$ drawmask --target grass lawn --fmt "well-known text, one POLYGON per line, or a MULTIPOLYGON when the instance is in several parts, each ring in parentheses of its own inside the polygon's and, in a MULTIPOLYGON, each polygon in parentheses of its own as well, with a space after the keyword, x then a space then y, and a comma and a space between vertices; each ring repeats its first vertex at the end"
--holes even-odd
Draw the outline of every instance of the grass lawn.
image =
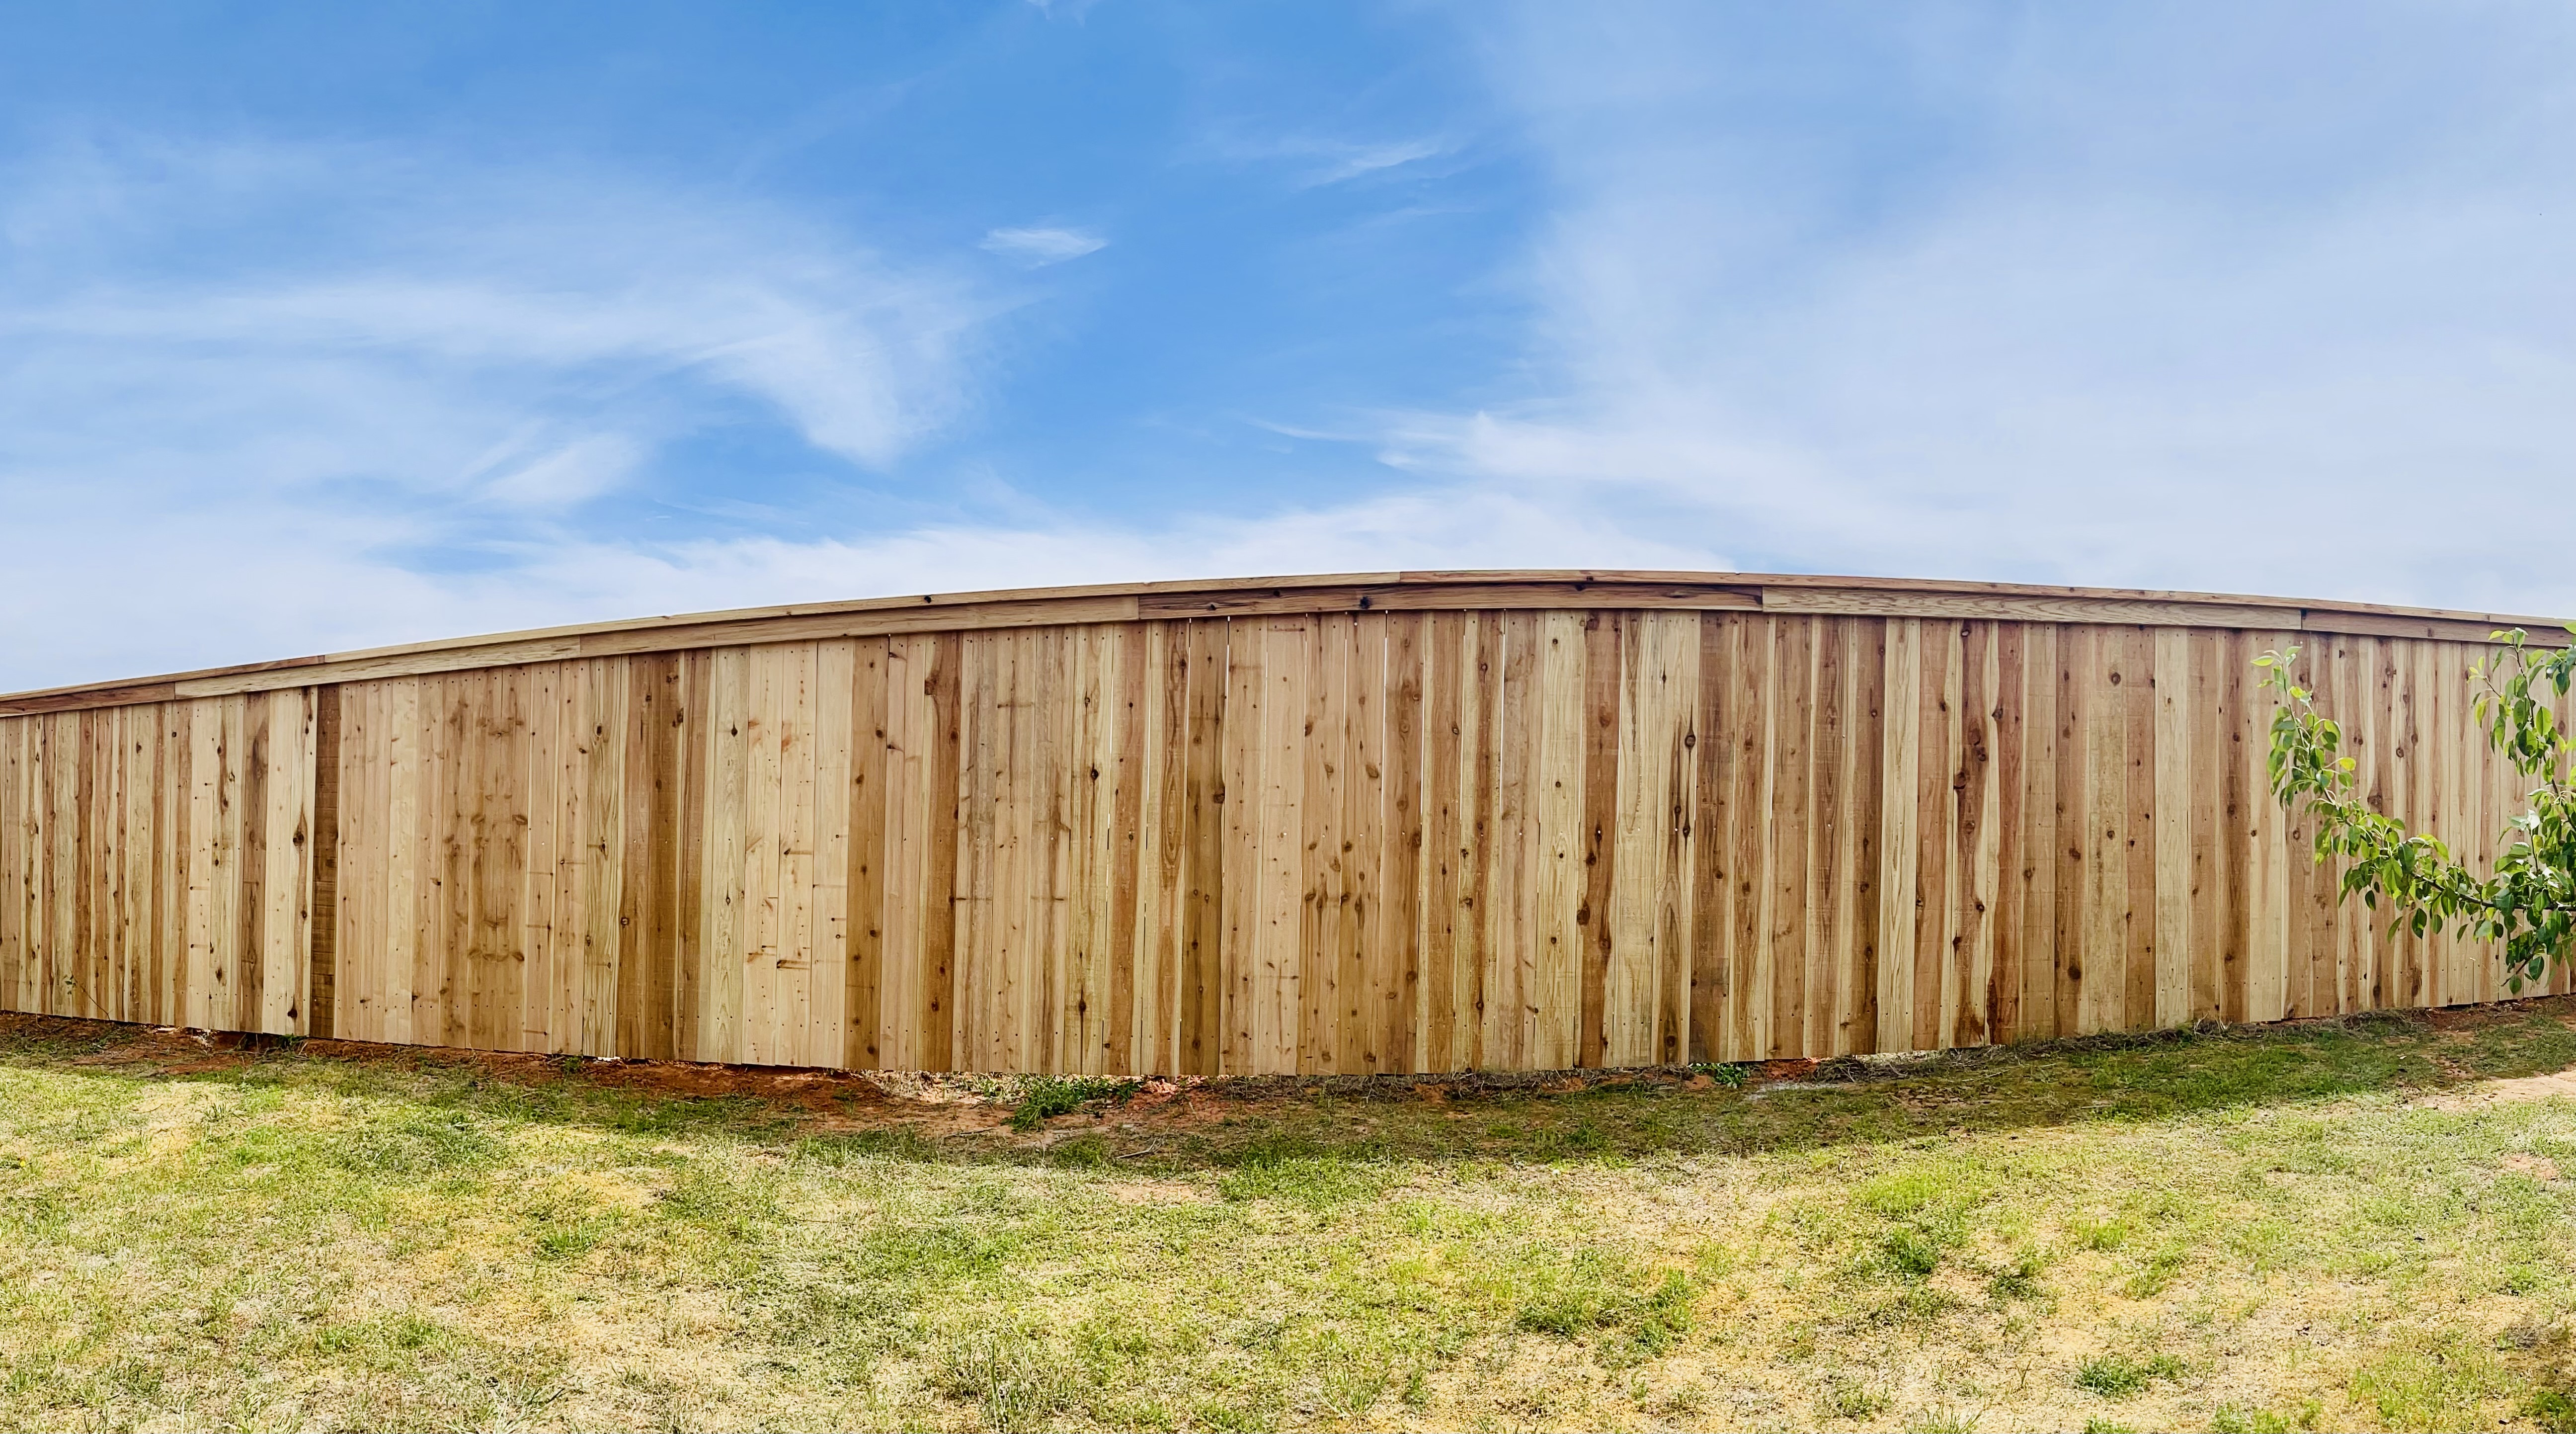
POLYGON ((134 1029, 0 1017, 0 1428, 1267 1428, 2433 1429, 2576 1428, 2576 1184, 2576 1032, 2576 1004, 2560 1001, 2436 1018, 2325 1024, 1891 1063, 1772 1083, 1731 1071, 1549 1089, 1256 1083, 1135 1092, 1015 1131, 1008 1103, 843 1078, 480 1058, 332 1044, 242 1053, 134 1029))

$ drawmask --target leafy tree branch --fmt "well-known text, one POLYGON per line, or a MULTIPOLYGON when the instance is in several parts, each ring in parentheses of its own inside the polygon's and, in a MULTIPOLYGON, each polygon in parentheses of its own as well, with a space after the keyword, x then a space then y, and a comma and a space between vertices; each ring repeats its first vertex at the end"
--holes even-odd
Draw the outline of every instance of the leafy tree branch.
POLYGON ((2524 809, 2503 827, 2507 845, 2487 873, 2476 872, 2440 838, 2408 831, 2401 822, 2373 808, 2362 792, 2357 761, 2343 752, 2343 728, 2315 708, 2314 695, 2292 677, 2301 649, 2265 653, 2255 662, 2279 703, 2271 728, 2268 767, 2272 790, 2288 809, 2315 824, 2315 857, 2320 864, 2341 859, 2340 896, 2360 895, 2369 908, 2390 913, 2389 933, 2428 936, 2454 930, 2466 938, 2502 942, 2510 991, 2544 978, 2551 960, 2566 961, 2576 940, 2576 789, 2570 782, 2571 737, 2559 709, 2576 682, 2576 648, 2532 649, 2522 628, 2494 633, 2495 649, 2473 667, 2474 717, 2489 742, 2531 786, 2524 809))

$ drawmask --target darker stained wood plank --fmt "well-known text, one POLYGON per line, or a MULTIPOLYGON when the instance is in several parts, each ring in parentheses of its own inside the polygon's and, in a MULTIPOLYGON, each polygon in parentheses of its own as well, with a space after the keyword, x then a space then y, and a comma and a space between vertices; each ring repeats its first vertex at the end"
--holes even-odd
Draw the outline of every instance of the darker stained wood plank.
POLYGON ((1387 829, 1382 856, 1382 940, 1373 956, 1380 972, 1373 1029, 1374 1070, 1401 1073, 1425 1068, 1419 1018, 1425 969, 1421 922, 1417 918, 1426 862, 1424 667, 1427 619, 1420 614, 1395 614, 1387 618, 1385 794, 1387 829))
POLYGON ((1816 641, 1818 625, 1831 619, 1808 616, 1775 617, 1768 658, 1773 670, 1772 761, 1773 796, 1765 821, 1772 838, 1765 878, 1769 893, 1768 921, 1761 935, 1760 957, 1770 964, 1772 981, 1766 1057, 1805 1053, 1810 1038, 1811 996, 1830 1004, 1830 991, 1811 991, 1810 940, 1815 934, 1809 881, 1815 785, 1816 641))
POLYGON ((924 949, 920 955, 922 976, 921 1045, 924 1068, 935 1071, 956 1070, 969 1053, 956 1051, 953 1015, 962 996, 957 987, 957 847, 963 755, 961 702, 962 634, 947 631, 936 636, 932 672, 925 677, 925 691, 934 701, 934 749, 928 764, 933 783, 926 860, 928 879, 924 900, 924 949))
POLYGON ((1850 744, 1850 715, 1843 703, 1843 676, 1849 662, 1847 619, 1811 618, 1815 678, 1811 725, 1812 780, 1808 879, 1813 911, 1807 920, 1808 942, 1805 954, 1805 988, 1810 994, 1803 1012, 1802 1047, 1807 1054, 1822 1056, 1837 1050, 1836 1008, 1846 988, 1838 954, 1850 948, 1843 903, 1854 874, 1845 868, 1843 842, 1850 828, 1853 750, 1850 744))
POLYGON ((265 981, 267 807, 271 742, 271 705, 262 694, 245 699, 243 751, 238 755, 241 774, 241 843, 234 854, 237 874, 236 947, 232 996, 234 1030, 258 1031, 265 981))
POLYGON ((2254 912, 2251 873, 2254 815, 2251 802, 2263 799, 2249 779, 2251 753, 2247 752, 2243 737, 2250 657, 2243 633, 2221 633, 2218 653, 2221 672, 2216 726, 2224 746, 2218 755, 2219 777, 2218 800, 2222 846, 2216 1016, 2228 1022, 2246 1020, 2254 912))
POLYGON ((1887 619, 1870 618, 1851 623, 1853 660, 1858 662, 1856 727, 1848 750, 1859 768, 1854 774, 1854 861, 1851 878, 1855 881, 1851 1028, 1843 1037, 1842 1049, 1857 1054, 1878 1049, 1878 965, 1882 950, 1880 883, 1884 880, 1883 815, 1886 800, 1884 750, 1888 726, 1885 702, 1887 619))
POLYGON ((96 855, 104 836, 100 829, 98 765, 94 758, 98 725, 108 714, 83 710, 71 717, 70 756, 73 791, 73 844, 71 869, 57 879, 70 881, 73 897, 68 962, 71 973, 68 1003, 58 1010, 85 1018, 106 1018, 104 969, 96 930, 97 914, 104 903, 99 888, 106 866, 96 855))
POLYGON ((628 660, 620 899, 616 1007, 616 1050, 623 1058, 668 1059, 677 1055, 679 866, 684 747, 692 734, 678 655, 637 656, 628 660))
POLYGON ((473 1044, 470 1001, 473 933, 472 881, 477 852, 475 793, 480 750, 478 693, 486 674, 467 671, 449 676, 443 683, 441 716, 442 744, 430 773, 441 794, 441 846, 434 878, 437 907, 436 939, 426 946, 426 954, 437 962, 436 1013, 437 1044, 469 1046, 473 1044))
MULTIPOLYGON (((532 806, 529 776, 532 753, 533 668, 521 667, 494 672, 487 694, 489 724, 484 759, 490 764, 478 789, 485 817, 477 858, 478 943, 485 954, 484 988, 489 992, 477 1013, 492 1050, 520 1050, 530 1046, 524 1014, 531 965, 524 900, 532 806)), ((605 847, 597 854, 603 867, 614 861, 618 853, 605 847)))
POLYGON ((1990 990, 1988 1039, 1999 1042, 2015 1039, 2021 1029, 2029 892, 2025 855, 2029 834, 2025 678, 2026 624, 2002 623, 1997 631, 1993 741, 1997 778, 1997 889, 1993 894, 1994 959, 1990 990))
POLYGON ((1456 1048, 1459 950, 1462 938, 1463 862, 1481 855, 1469 851, 1461 806, 1468 775, 1461 760, 1467 736, 1462 709, 1467 616, 1453 613, 1433 614, 1426 624, 1424 728, 1426 744, 1422 801, 1425 818, 1423 1001, 1419 1008, 1421 1055, 1426 1070, 1458 1069, 1456 1048))
POLYGON ((1186 1070, 1180 1045, 1188 974, 1187 928, 1191 895, 1188 804, 1189 688, 1188 623, 1147 624, 1145 651, 1157 659, 1147 675, 1156 725, 1148 741, 1152 764, 1153 811, 1145 818, 1158 835, 1153 869, 1141 875, 1153 884, 1134 958, 1141 964, 1136 979, 1152 986, 1142 998, 1148 1016, 1131 1055, 1137 1074, 1178 1075, 1186 1070))
POLYGON ((1972 1045, 1989 1042, 1994 1022, 1995 978, 1991 968, 1980 985, 1973 954, 1985 941, 1996 893, 1981 886, 1980 858, 1992 814, 1987 808, 1987 776, 1995 761, 1992 737, 1996 717, 1995 672, 1987 660, 1987 639, 1995 624, 1971 620, 1960 625, 1961 677, 1955 748, 1959 764, 1951 779, 1957 801, 1957 845, 1954 853, 1957 925, 1952 934, 1951 958, 1955 967, 1957 1024, 1944 1034, 1945 1044, 1972 1045))
POLYGON ((1348 761, 1342 795, 1341 835, 1345 866, 1335 939, 1338 960, 1333 1018, 1337 1035, 1334 1071, 1363 1074, 1375 1069, 1371 981, 1381 927, 1378 921, 1387 827, 1384 805, 1385 738, 1383 725, 1386 621, 1382 618, 1357 618, 1347 627, 1346 647, 1348 707, 1334 718, 1343 729, 1348 761))
POLYGON ((2093 817, 2088 800, 2089 742, 2094 694, 2091 678, 2096 629, 2070 624, 2060 629, 2057 683, 2056 881, 2054 961, 2056 968, 2054 1034, 2061 1038, 2080 1034, 2084 987, 2094 956, 2084 948, 2089 930, 2083 897, 2087 890, 2086 847, 2093 817))
POLYGON ((842 1063, 853 1070, 883 1068, 885 956, 884 934, 888 896, 887 851, 890 683, 889 645, 885 638, 856 639, 852 678, 847 867, 845 878, 847 951, 842 1063))
POLYGON ((1731 878, 1732 827, 1739 818, 1730 805, 1730 784, 1740 753, 1733 736, 1726 696, 1731 677, 1728 623, 1741 620, 1712 614, 1701 616, 1698 627, 1699 660, 1694 729, 1698 758, 1690 807, 1694 905, 1690 965, 1690 1038, 1687 1058, 1694 1063, 1718 1060, 1725 1045, 1728 990, 1726 885, 1731 878))
POLYGON ((1148 684, 1157 676, 1149 671, 1150 644, 1145 626, 1130 623, 1110 628, 1106 639, 1117 651, 1118 690, 1102 696, 1117 718, 1116 766, 1110 837, 1110 874, 1108 1068, 1118 1074, 1152 1073, 1149 1063, 1139 1062, 1136 1023, 1139 977, 1154 971, 1149 960, 1141 973, 1138 934, 1143 915, 1143 825, 1147 818, 1143 800, 1148 777, 1148 684))
POLYGON ((1618 782, 1620 693, 1624 619, 1620 612, 1587 612, 1584 623, 1583 716, 1584 770, 1582 839, 1584 844, 1585 888, 1577 913, 1580 971, 1577 1066, 1602 1067, 1607 1061, 1606 990, 1615 923, 1611 920, 1618 782))
POLYGON ((678 708, 684 720, 675 726, 676 750, 673 757, 678 788, 676 850, 673 890, 673 1053, 681 1059, 702 1059, 700 1014, 708 964, 704 920, 706 837, 711 729, 707 720, 712 694, 712 654, 704 650, 682 654, 678 666, 678 708))
POLYGON ((2156 748, 2155 709, 2161 675, 2155 670, 2153 629, 2135 626, 2116 629, 2126 650, 2121 690, 2125 721, 2124 769, 2128 905, 2124 923, 2122 1029, 2143 1029, 2154 1025, 2157 997, 2158 938, 2157 923, 2158 848, 2155 776, 2156 748))
POLYGON ((1473 820, 1465 834, 1467 851, 1461 855, 1459 876, 1463 887, 1458 952, 1465 980, 1453 1038, 1452 1069, 1482 1068, 1492 1060, 1485 1047, 1486 1013, 1498 955, 1492 940, 1492 852, 1500 782, 1501 679, 1504 665, 1502 621, 1499 613, 1483 612, 1466 615, 1469 644, 1463 676, 1477 691, 1475 724, 1461 754, 1461 781, 1474 795, 1473 820))
POLYGON ((1769 1013, 1764 955, 1767 938, 1763 923, 1771 826, 1768 801, 1773 721, 1771 652, 1776 627, 1792 618, 1725 616, 1728 652, 1725 743, 1730 747, 1729 830, 1722 835, 1728 844, 1727 1001, 1725 1041, 1732 1059, 1759 1058, 1767 1050, 1769 1013))
POLYGON ((306 1031, 313 1037, 332 1039, 337 1029, 337 968, 339 840, 341 767, 339 753, 342 718, 342 690, 336 683, 315 690, 315 732, 313 746, 313 829, 308 849, 312 874, 309 971, 306 1005, 306 1031))
POLYGON ((465 851, 461 943, 450 959, 461 958, 464 1005, 460 1023, 472 1048, 498 1050, 524 1045, 515 994, 505 986, 503 963, 516 964, 524 938, 508 924, 520 862, 512 861, 508 872, 499 871, 501 848, 510 814, 505 793, 525 766, 524 754, 513 767, 508 686, 526 669, 481 670, 468 675, 464 739, 471 753, 471 773, 462 787, 465 851))
POLYGON ((1177 1044, 1182 1074, 1218 1075, 1224 1047, 1225 832, 1224 719, 1228 687, 1230 623, 1213 620, 1184 623, 1172 644, 1185 711, 1182 842, 1186 849, 1185 901, 1181 916, 1180 1025, 1177 1044))

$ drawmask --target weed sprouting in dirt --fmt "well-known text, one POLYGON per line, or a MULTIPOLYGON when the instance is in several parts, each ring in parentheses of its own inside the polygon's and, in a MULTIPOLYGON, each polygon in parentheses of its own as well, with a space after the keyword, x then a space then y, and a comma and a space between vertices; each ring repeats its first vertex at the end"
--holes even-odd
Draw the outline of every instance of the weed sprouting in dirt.
POLYGON ((1599 1253, 1590 1253, 1569 1261, 1533 1261, 1528 1267, 1528 1289, 1518 1305, 1515 1322, 1522 1330, 1570 1339, 1597 1333, 1617 1337, 1605 1362, 1616 1368, 1667 1352, 1691 1328, 1693 1291, 1689 1279, 1680 1270, 1666 1270, 1657 1275, 1637 1269, 1627 1260, 1599 1253))
POLYGON ((1998 1302, 2033 1299, 2042 1293, 2040 1277, 2047 1265, 2044 1256, 2037 1250, 2025 1248, 2016 1252, 1990 1275, 1988 1286, 1990 1296, 1998 1302))
POLYGON ((1882 1413, 1892 1407, 1892 1399, 1878 1386, 1855 1379, 1838 1376, 1827 1380, 1818 1405, 1829 1418, 1857 1421, 1882 1413))
MULTIPOLYGON (((2547 1388, 2533 1392, 2524 1399, 2518 1412, 2530 1419, 2541 1429, 2556 1434, 2568 1434, 2576 1429, 2576 1397, 2563 1389, 2547 1388)), ((2313 1428, 2315 1424, 2311 1423, 2302 1427, 2313 1428)))
POLYGON ((2119 1399, 2138 1393, 2154 1381, 2179 1379, 2186 1370, 2183 1362, 2171 1354, 2157 1354, 2142 1359, 2118 1354, 2105 1354, 2085 1361, 2075 1371, 2072 1382, 2078 1387, 2106 1398, 2119 1399))
POLYGON ((2117 1250, 2126 1242, 2129 1233, 2125 1225, 2116 1220, 2080 1219, 2070 1224, 2068 1232, 2074 1244, 2083 1249, 2097 1251, 2117 1250))
POLYGON ((2220 1407, 2211 1417, 2212 1434, 2298 1434, 2319 1429, 2323 1412, 2321 1400, 2309 1399, 2288 1410, 2252 1408, 2231 1404, 2220 1407))
POLYGON ((1017 1098, 1010 1117, 1010 1126, 1023 1134, 1038 1129, 1046 1120, 1075 1112, 1095 1101, 1123 1103, 1131 1098, 1139 1087, 1139 1081, 1101 1076, 1072 1076, 1039 1075, 1022 1078, 1018 1084, 1017 1098))
POLYGON ((1027 1333, 1010 1329, 991 1329, 954 1336, 940 1347, 936 1369, 939 1390, 951 1397, 978 1405, 987 1429, 1004 1433, 1052 1428, 1063 1414, 1078 1405, 1089 1381, 1027 1333))
POLYGON ((1900 1227, 1883 1233, 1880 1240, 1879 1254, 1887 1267, 1901 1276, 1919 1279, 1929 1276, 1939 1268, 1942 1258, 1942 1246, 1921 1230, 1910 1227, 1900 1227))

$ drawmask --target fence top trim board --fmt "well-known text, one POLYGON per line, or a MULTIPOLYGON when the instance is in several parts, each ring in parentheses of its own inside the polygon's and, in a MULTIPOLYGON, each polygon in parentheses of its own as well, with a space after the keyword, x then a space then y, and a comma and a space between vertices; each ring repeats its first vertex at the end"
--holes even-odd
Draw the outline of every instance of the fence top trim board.
POLYGON ((1494 570, 1354 573, 997 590, 784 605, 546 628, 306 656, 0 695, 0 717, 287 689, 328 683, 579 658, 855 636, 1179 618, 1334 612, 1578 608, 1715 610, 2298 631, 2479 642, 2499 628, 2525 627, 2535 645, 2562 646, 2570 641, 2562 619, 2269 596, 1875 577, 1608 570, 1494 570))

